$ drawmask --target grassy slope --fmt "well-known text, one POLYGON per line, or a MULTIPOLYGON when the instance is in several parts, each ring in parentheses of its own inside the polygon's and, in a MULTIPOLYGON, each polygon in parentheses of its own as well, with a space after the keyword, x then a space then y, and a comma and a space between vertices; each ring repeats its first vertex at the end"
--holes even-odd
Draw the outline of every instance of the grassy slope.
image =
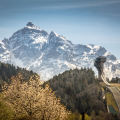
POLYGON ((110 93, 106 93, 105 97, 106 95, 106 98, 108 105, 112 105, 114 109, 118 112, 119 112, 117 105, 113 96, 112 93, 108 92, 110 93))
POLYGON ((116 83, 112 83, 111 86, 117 86, 117 87, 120 91, 120 84, 116 83))
MULTIPOLYGON (((107 92, 105 96, 108 104, 108 105, 112 105, 114 109, 118 112, 119 111, 116 103, 112 93, 110 91, 108 94, 107 92)), ((117 86, 119 90, 120 88, 120 84, 116 83, 110 83, 112 87, 113 86, 117 86)), ((100 83, 103 89, 103 87, 106 87, 106 84, 104 82, 100 82, 100 83)))
POLYGON ((119 89, 120 91, 120 87, 116 87, 119 89))

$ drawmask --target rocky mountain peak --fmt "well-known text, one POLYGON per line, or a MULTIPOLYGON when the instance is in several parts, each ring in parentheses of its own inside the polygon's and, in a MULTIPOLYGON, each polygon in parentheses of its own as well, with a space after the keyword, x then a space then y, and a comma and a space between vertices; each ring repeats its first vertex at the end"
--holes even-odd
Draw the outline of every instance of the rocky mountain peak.
POLYGON ((32 22, 28 22, 26 26, 31 27, 35 27, 35 26, 32 22))
POLYGON ((52 31, 51 30, 50 36, 49 34, 50 38, 51 38, 55 36, 59 36, 58 35, 56 32, 52 31))
POLYGON ((53 31, 51 31, 51 33, 49 35, 49 39, 53 38, 58 36, 58 34, 53 31))

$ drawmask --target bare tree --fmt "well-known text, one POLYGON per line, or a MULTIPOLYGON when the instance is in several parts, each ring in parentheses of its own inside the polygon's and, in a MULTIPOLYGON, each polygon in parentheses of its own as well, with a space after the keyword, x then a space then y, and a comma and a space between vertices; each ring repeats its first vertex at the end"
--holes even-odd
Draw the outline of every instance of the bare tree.
POLYGON ((51 91, 53 90, 49 88, 49 85, 46 85, 45 88, 41 87, 41 82, 39 76, 36 75, 31 77, 30 78, 29 82, 23 82, 23 79, 21 74, 19 73, 17 77, 12 76, 10 81, 12 82, 10 84, 6 83, 4 85, 2 88, 3 90, 4 99, 8 105, 9 104, 12 107, 15 112, 15 114, 16 116, 24 114, 30 115, 32 119, 49 120, 54 120, 56 119, 63 120, 67 117, 70 112, 66 110, 66 107, 60 104, 60 98, 56 98, 55 94, 51 91))

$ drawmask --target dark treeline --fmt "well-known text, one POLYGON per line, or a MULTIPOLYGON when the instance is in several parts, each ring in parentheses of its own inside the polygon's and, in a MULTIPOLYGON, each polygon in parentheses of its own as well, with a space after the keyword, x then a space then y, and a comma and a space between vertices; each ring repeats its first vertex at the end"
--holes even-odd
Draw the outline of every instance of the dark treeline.
POLYGON ((29 71, 23 68, 19 68, 17 65, 17 69, 15 66, 9 64, 1 63, 0 61, 0 88, 2 83, 3 85, 4 80, 5 82, 9 82, 8 81, 11 77, 12 75, 15 76, 20 72, 23 76, 24 80, 28 80, 30 77, 31 76, 34 74, 37 74, 32 72, 34 71, 30 70, 32 71, 29 71))
POLYGON ((70 70, 58 75, 59 76, 54 76, 53 78, 43 84, 49 83, 51 88, 55 91, 56 96, 61 98, 61 103, 65 105, 67 108, 73 112, 75 112, 77 109, 81 114, 83 111, 87 114, 90 115, 94 114, 95 116, 99 115, 99 111, 107 112, 106 111, 106 103, 102 98, 102 91, 99 85, 97 78, 95 78, 94 71, 90 68, 91 69, 87 68, 81 68, 80 70, 78 69, 70 70))
POLYGON ((119 80, 120 82, 120 78, 118 77, 114 78, 111 78, 113 79, 109 82, 112 83, 118 83, 119 80))

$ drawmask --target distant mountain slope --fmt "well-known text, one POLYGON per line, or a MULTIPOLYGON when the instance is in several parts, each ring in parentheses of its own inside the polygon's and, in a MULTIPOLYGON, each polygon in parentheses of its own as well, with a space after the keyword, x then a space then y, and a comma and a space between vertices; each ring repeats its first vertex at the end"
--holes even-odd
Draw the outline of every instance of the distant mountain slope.
POLYGON ((51 88, 52 88, 54 92, 55 90, 55 94, 58 98, 60 95, 61 101, 61 103, 65 105, 67 108, 68 109, 73 111, 74 113, 76 110, 77 109, 81 114, 83 111, 89 115, 92 115, 93 113, 97 116, 100 110, 104 112, 106 112, 105 104, 104 103, 102 97, 102 91, 100 87, 97 79, 95 79, 94 73, 92 69, 75 69, 73 70, 66 71, 61 74, 60 74, 57 76, 55 76, 51 79, 47 81, 43 84, 45 87, 45 84, 49 83, 51 88))
POLYGON ((107 57, 107 61, 104 66, 105 70, 104 72, 108 78, 115 77, 117 76, 120 77, 120 62, 114 55, 107 51, 104 47, 100 46, 96 46, 91 44, 87 45, 77 44, 76 45, 71 42, 64 37, 52 31, 50 34, 36 26, 31 22, 28 22, 26 26, 23 28, 14 33, 9 39, 5 39, 0 42, 0 61, 3 62, 13 64, 17 66, 23 67, 41 74, 42 79, 48 80, 49 79, 58 74, 70 69, 85 67, 92 67, 96 74, 97 74, 97 70, 94 66, 94 59, 99 56, 105 56, 107 57))

